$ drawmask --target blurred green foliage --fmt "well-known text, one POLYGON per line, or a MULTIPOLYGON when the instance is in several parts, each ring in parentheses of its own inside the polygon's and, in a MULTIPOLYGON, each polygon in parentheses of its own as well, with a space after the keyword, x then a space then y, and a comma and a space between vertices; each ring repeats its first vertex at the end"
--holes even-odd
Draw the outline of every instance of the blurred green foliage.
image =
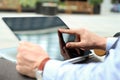
POLYGON ((55 2, 59 3, 60 0, 19 0, 21 5, 24 7, 30 7, 34 8, 37 2, 55 2))
POLYGON ((104 1, 102 0, 88 0, 91 5, 98 5, 102 3, 104 1))
POLYGON ((21 5, 24 7, 35 7, 35 5, 37 1, 38 0, 19 0, 21 5))

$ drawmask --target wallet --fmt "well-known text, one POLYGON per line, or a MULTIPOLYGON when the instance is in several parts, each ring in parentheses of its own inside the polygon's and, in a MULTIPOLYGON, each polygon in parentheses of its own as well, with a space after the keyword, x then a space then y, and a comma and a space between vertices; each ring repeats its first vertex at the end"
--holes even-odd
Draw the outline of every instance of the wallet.
POLYGON ((61 55, 63 56, 64 60, 69 60, 72 62, 73 63, 83 63, 96 62, 100 62, 101 60, 96 57, 92 54, 91 55, 91 51, 89 50, 82 50, 79 48, 66 48, 66 43, 69 42, 74 42, 75 40, 75 35, 69 35, 68 37, 68 41, 66 42, 64 41, 63 32, 62 34, 59 30, 58 32, 58 34, 60 49, 61 55), (70 60, 71 58, 73 61, 70 60))

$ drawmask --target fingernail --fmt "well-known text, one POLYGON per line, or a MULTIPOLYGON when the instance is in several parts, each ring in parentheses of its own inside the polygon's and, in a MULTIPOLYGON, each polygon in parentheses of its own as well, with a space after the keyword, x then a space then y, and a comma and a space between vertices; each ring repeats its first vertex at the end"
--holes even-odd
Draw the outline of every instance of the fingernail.
POLYGON ((59 28, 58 31, 61 31, 63 29, 59 28))
POLYGON ((70 47, 70 44, 68 43, 67 42, 66 47, 70 47))

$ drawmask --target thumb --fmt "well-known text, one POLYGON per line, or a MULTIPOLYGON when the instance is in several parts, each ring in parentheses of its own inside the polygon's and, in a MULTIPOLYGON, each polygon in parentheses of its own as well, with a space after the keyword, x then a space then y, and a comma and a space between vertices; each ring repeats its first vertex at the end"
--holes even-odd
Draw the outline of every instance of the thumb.
POLYGON ((81 48, 81 44, 82 46, 81 42, 68 42, 66 45, 67 48, 81 48))

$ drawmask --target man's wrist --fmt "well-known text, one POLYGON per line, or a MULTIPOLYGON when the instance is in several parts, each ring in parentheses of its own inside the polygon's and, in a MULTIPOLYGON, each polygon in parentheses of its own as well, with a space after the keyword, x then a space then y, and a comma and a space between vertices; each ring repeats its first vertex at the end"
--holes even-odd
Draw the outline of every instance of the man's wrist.
POLYGON ((38 67, 38 71, 39 70, 43 71, 44 69, 45 64, 50 60, 50 58, 46 58, 43 60, 42 61, 38 67))

